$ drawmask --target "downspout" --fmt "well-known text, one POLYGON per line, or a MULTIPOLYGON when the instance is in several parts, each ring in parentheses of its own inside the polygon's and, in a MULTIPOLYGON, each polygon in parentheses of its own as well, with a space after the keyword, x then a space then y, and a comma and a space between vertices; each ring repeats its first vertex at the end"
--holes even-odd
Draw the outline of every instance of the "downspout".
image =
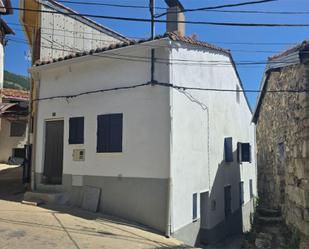
MULTIPOLYGON (((173 144, 173 100, 172 102, 173 96, 173 88, 169 88, 169 94, 170 122, 170 145, 169 158, 170 156, 169 165, 168 186, 167 200, 167 204, 166 225, 166 230, 165 235, 168 239, 169 238, 171 237, 172 223, 172 194, 173 190, 172 175, 172 164, 173 144)), ((171 79, 172 77, 173 67, 172 63, 169 63, 169 83, 173 82, 172 81, 171 79)), ((172 49, 169 49, 170 57, 171 62, 172 60, 172 49)))

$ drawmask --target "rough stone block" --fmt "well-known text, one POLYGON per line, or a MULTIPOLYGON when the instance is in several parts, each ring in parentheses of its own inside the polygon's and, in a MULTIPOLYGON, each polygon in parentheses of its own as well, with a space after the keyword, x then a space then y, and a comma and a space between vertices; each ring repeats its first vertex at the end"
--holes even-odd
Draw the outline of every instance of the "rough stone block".
POLYGON ((305 118, 302 123, 304 127, 309 127, 309 118, 305 118))
POLYGON ((309 179, 309 158, 307 159, 296 159, 294 160, 295 166, 295 176, 300 179, 309 179))
MULTIPOLYGON (((309 158, 309 140, 307 139, 303 141, 302 150, 302 154, 303 158, 309 158)), ((308 125, 309 123, 309 118, 308 120, 308 125)))

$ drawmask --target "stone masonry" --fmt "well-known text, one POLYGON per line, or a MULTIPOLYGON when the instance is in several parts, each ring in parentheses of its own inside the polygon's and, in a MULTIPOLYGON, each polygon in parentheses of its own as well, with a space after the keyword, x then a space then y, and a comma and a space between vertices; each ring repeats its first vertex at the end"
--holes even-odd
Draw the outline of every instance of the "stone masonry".
MULTIPOLYGON (((302 235, 309 236, 309 92, 295 93, 287 92, 276 93, 266 92, 263 98, 257 123, 257 151, 258 173, 258 182, 259 196, 263 206, 274 209, 281 209, 286 224, 291 228, 296 228, 302 235)), ((309 64, 301 63, 296 65, 284 67, 268 72, 269 76, 267 83, 266 90, 288 90, 309 89, 309 64)))

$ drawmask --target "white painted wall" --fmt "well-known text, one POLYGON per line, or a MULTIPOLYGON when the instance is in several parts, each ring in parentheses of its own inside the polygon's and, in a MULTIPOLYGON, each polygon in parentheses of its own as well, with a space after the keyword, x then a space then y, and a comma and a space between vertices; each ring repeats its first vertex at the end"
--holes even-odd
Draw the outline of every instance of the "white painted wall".
MULTIPOLYGON (((92 49, 101 48, 114 43, 120 42, 120 40, 106 33, 104 33, 77 20, 71 17, 60 14, 48 13, 41 13, 41 60, 44 61, 65 56, 74 52, 87 51, 92 49)), ((45 11, 55 11, 54 10, 42 4, 42 10, 45 11)))
MULTIPOLYGON (((38 113, 37 147, 35 161, 37 173, 43 172, 44 152, 44 124, 45 120, 64 119, 64 174, 103 176, 113 176, 153 178, 167 178, 169 166, 170 123, 169 102, 169 88, 147 86, 129 90, 104 93, 99 93, 66 100, 48 100, 39 102, 38 113), (123 113, 123 153, 96 153, 97 114, 123 113), (69 117, 85 116, 85 145, 68 145, 69 124, 69 117), (72 152, 76 147, 85 149, 86 158, 85 162, 72 162, 72 152), (56 117, 52 117, 52 112, 56 112, 56 117)), ((39 98, 61 95, 74 94, 94 90, 139 84, 149 82, 150 78, 150 62, 137 62, 133 61, 109 59, 91 56, 87 61, 75 64, 69 61, 67 65, 60 63, 58 67, 50 70, 42 71, 41 76, 39 98)), ((120 49, 122 55, 126 54, 143 57, 150 57, 150 47, 144 46, 137 49, 131 47, 120 49)), ((159 63, 156 68, 156 78, 161 81, 168 81, 168 67, 159 63)), ((162 48, 157 53, 162 58, 167 57, 166 49, 162 48)), ((118 53, 114 49, 111 53, 118 53)))
POLYGON ((10 134, 10 123, 7 119, 3 118, 0 119, 1 124, 0 131, 0 162, 7 162, 10 156, 12 156, 12 152, 13 148, 23 148, 26 143, 26 134, 22 137, 11 137, 10 134))
MULTIPOLYGON (((224 219, 224 186, 232 184, 232 208, 235 212, 239 207, 239 182, 244 180, 245 203, 249 202, 249 179, 253 179, 254 188, 256 184, 256 172, 254 134, 254 125, 251 125, 251 114, 243 94, 241 94, 240 104, 236 103, 236 93, 232 92, 185 91, 192 96, 186 96, 178 90, 171 90, 171 114, 172 120, 171 165, 173 182, 172 189, 172 216, 173 224, 172 228, 174 232, 191 223, 193 210, 192 203, 193 193, 199 193, 209 191, 210 195, 209 205, 212 199, 216 201, 216 210, 208 212, 207 229, 212 228, 224 219), (237 163, 231 164, 224 163, 224 137, 233 137, 233 151, 237 150, 237 142, 248 142, 252 145, 253 157, 253 163, 244 163, 239 167, 237 163)), ((183 45, 179 46, 175 43, 175 47, 172 51, 171 59, 204 61, 204 65, 195 62, 195 66, 177 62, 171 65, 170 82, 176 85, 209 88, 230 89, 235 90, 237 84, 241 88, 239 81, 232 65, 223 66, 209 65, 210 61, 230 61, 228 57, 222 54, 198 47, 183 45)), ((198 194, 198 216, 200 203, 198 194)), ((233 159, 236 163, 236 153, 233 159)), ((253 191, 256 195, 256 187, 253 191)))

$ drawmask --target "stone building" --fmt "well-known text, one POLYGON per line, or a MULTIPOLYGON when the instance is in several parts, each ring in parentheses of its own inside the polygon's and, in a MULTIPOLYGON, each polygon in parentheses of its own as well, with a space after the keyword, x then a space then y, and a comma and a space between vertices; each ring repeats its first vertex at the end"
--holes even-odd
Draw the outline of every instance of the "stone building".
POLYGON ((270 58, 262 82, 261 91, 253 118, 254 123, 256 123, 257 154, 258 174, 258 186, 259 196, 263 206, 275 209, 281 209, 286 224, 291 228, 296 228, 302 235, 309 236, 309 119, 309 40, 304 42, 280 54, 270 58))

